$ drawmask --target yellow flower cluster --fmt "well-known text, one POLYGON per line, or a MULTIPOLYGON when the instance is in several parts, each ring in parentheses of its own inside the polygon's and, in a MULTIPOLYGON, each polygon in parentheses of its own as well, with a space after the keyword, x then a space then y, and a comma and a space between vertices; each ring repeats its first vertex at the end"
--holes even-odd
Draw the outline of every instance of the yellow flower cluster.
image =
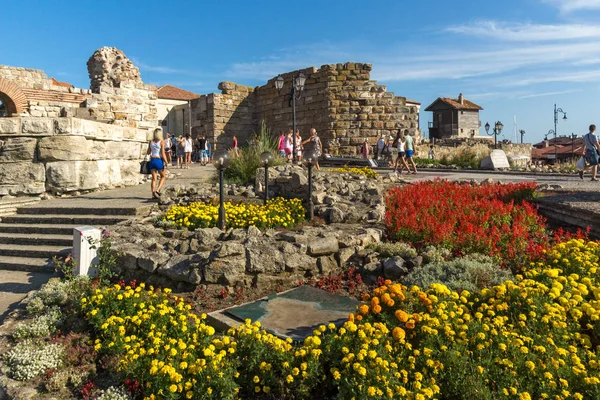
MULTIPOLYGON (((240 203, 236 204, 229 202, 224 203, 226 215, 226 227, 231 228, 246 228, 250 226, 255 226, 259 228, 287 228, 292 227, 304 220, 305 212, 301 199, 292 199, 276 198, 267 201, 266 205, 240 203)), ((187 206, 172 206, 163 217, 163 222, 169 223, 192 230, 202 228, 217 227, 218 221, 219 204, 193 203, 187 206)))
POLYGON ((364 297, 364 302, 341 327, 320 325, 301 345, 278 338, 262 329, 260 324, 249 321, 221 336, 205 323, 204 315, 196 316, 182 299, 163 290, 114 286, 98 289, 88 298, 81 299, 82 309, 97 332, 96 350, 118 356, 121 373, 141 382, 146 399, 164 398, 225 399, 265 398, 311 399, 323 394, 340 399, 386 399, 405 398, 419 400, 439 398, 474 399, 600 399, 600 279, 598 275, 600 244, 581 240, 571 240, 554 246, 546 255, 546 259, 533 264, 514 280, 476 293, 451 291, 443 284, 435 284, 426 290, 388 281, 364 297))
POLYGON ((435 284, 426 292, 417 287, 408 288, 389 282, 375 290, 358 311, 356 318, 364 321, 385 323, 397 341, 412 349, 412 358, 398 359, 398 365, 408 365, 407 370, 417 370, 441 382, 441 392, 445 398, 476 398, 487 399, 508 398, 531 399, 600 398, 600 360, 598 351, 600 343, 600 280, 597 275, 600 256, 600 245, 595 242, 573 240, 556 245, 548 254, 549 259, 533 264, 514 280, 477 293, 452 292, 442 284, 435 284), (440 361, 439 372, 422 369, 440 361))
POLYGON ((328 170, 329 172, 338 173, 348 173, 367 176, 365 177, 369 178, 376 178, 378 175, 376 171, 369 167, 361 167, 363 168, 345 166, 340 168, 336 168, 328 170))

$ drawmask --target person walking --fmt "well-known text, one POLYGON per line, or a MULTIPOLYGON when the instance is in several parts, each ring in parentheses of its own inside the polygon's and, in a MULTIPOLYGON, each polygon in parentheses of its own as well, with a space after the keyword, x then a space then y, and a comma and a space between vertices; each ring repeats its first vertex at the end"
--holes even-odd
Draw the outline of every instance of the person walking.
POLYGON ((302 153, 303 149, 302 140, 299 129, 297 129, 296 134, 294 138, 296 149, 297 154, 296 154, 298 162, 302 162, 302 153))
POLYGON ((278 147, 279 155, 281 158, 285 158, 286 156, 285 147, 286 135, 285 135, 282 130, 279 140, 278 147))
POLYGON ((584 145, 583 155, 588 165, 583 169, 579 171, 579 175, 580 179, 583 179, 585 170, 591 168, 592 170, 592 176, 591 181, 598 181, 597 176, 598 167, 599 161, 600 145, 597 138, 596 133, 596 127, 593 123, 589 128, 589 133, 583 136, 584 141, 584 145))
POLYGON ((361 154, 364 160, 365 159, 369 159, 370 153, 370 146, 366 137, 361 148, 361 154))
POLYGON ((207 147, 208 159, 208 163, 212 163, 212 144, 207 140, 207 147))
POLYGON ((173 142, 172 144, 171 134, 170 136, 167 132, 166 137, 166 138, 164 142, 165 153, 167 158, 167 165, 172 165, 172 148, 173 142))
POLYGON ((189 133, 185 135, 184 144, 184 158, 185 168, 188 169, 190 168, 191 160, 191 156, 193 149, 193 143, 190 135, 189 133))
POLYGON ((153 140, 148 144, 147 155, 151 156, 149 167, 152 176, 151 185, 152 197, 156 198, 160 197, 161 193, 160 191, 164 184, 166 178, 167 158, 165 150, 165 143, 163 139, 162 129, 156 128, 153 134, 153 140), (158 174, 160 176, 160 180, 157 185, 158 174))
POLYGON ((208 148, 207 144, 208 142, 205 136, 206 135, 202 135, 198 142, 200 157, 200 161, 201 165, 205 166, 208 162, 209 161, 208 152, 208 148))
POLYGON ((321 157, 322 153, 322 143, 319 137, 315 128, 311 128, 310 133, 310 138, 302 142, 303 145, 312 142, 316 158, 315 163, 315 168, 320 171, 320 167, 318 161, 319 157, 321 157))
POLYGON ((394 173, 398 173, 398 167, 400 164, 400 169, 399 173, 402 173, 404 166, 407 170, 407 175, 411 172, 408 164, 406 160, 406 155, 405 144, 406 140, 403 134, 399 133, 397 137, 395 142, 397 147, 398 153, 394 166, 394 173))
MULTIPOLYGON (((414 151, 414 146, 413 139, 411 135, 406 135, 405 138, 405 157, 408 164, 412 164, 414 171, 411 173, 416 174, 417 170, 416 165, 413 159, 414 151)), ((410 170, 409 168, 409 172, 410 174, 410 170)))
POLYGON ((183 136, 179 136, 177 140, 176 141, 176 148, 177 164, 180 169, 182 169, 184 165, 185 149, 184 139, 183 136))
POLYGON ((376 159, 379 160, 381 159, 384 149, 386 146, 385 135, 380 135, 382 136, 378 139, 377 146, 377 154, 376 159))
POLYGON ((436 159, 435 158, 435 155, 433 147, 433 145, 430 145, 429 155, 429 159, 432 160, 436 159))
POLYGON ((233 136, 232 143, 232 151, 234 156, 236 157, 239 155, 238 150, 238 140, 236 136, 233 136))
POLYGON ((285 146, 284 146, 286 157, 289 163, 292 159, 292 150, 293 146, 292 139, 293 131, 290 129, 285 139, 285 146))

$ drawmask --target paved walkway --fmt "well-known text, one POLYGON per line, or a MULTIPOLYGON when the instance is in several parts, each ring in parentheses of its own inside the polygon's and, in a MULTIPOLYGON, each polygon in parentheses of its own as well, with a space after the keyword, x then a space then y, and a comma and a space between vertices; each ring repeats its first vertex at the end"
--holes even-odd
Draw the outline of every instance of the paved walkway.
MULTIPOLYGON (((42 208, 66 207, 71 208, 98 208, 121 207, 125 208, 150 207, 157 202, 151 198, 150 187, 150 181, 145 184, 95 192, 75 197, 62 197, 37 203, 35 207, 42 208)), ((55 275, 51 272, 33 272, 0 270, 0 325, 4 320, 26 296, 31 291, 37 289, 55 275)), ((171 185, 190 185, 210 182, 216 171, 212 165, 204 167, 194 163, 190 169, 170 169, 170 175, 165 183, 165 188, 171 185)))

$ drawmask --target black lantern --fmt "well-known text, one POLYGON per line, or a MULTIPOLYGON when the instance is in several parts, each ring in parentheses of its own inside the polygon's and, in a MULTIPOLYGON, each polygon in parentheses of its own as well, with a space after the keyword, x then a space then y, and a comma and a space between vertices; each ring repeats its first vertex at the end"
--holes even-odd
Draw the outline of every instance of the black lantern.
POLYGON ((231 163, 231 159, 227 151, 222 151, 214 156, 214 163, 219 172, 219 204, 218 225, 219 229, 224 230, 226 225, 226 218, 224 204, 223 172, 231 163))
POLYGON ((553 132, 554 136, 554 156, 555 164, 558 160, 557 159, 557 132, 558 114, 561 113, 563 114, 563 120, 567 120, 567 113, 561 108, 557 108, 556 103, 554 106, 554 128, 553 132))
POLYGON ((264 151, 260 156, 260 162, 261 166, 263 166, 265 170, 265 176, 264 197, 264 201, 265 205, 267 203, 269 194, 268 195, 269 190, 268 183, 269 178, 268 173, 268 168, 270 164, 272 164, 273 160, 273 156, 271 152, 267 151, 264 151))
POLYGON ((521 144, 523 144, 523 138, 526 132, 524 131, 526 130, 520 130, 519 132, 521 136, 521 144))
POLYGON ((486 134, 495 136, 494 137, 494 148, 497 149, 497 136, 500 135, 503 128, 503 124, 499 121, 497 121, 494 126, 493 132, 491 133, 489 132, 490 126, 490 124, 486 122, 486 123, 484 127, 486 131, 486 134))
POLYGON ((308 207, 308 217, 309 221, 313 219, 314 215, 314 205, 312 197, 312 191, 313 187, 312 182, 312 169, 316 164, 318 162, 318 158, 317 154, 314 150, 310 150, 304 153, 304 162, 308 169, 308 199, 307 203, 308 207))

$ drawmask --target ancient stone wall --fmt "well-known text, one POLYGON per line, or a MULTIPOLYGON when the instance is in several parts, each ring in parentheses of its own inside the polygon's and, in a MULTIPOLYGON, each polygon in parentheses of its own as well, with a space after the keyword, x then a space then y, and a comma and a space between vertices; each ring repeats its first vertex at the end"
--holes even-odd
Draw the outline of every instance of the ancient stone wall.
POLYGON ((310 128, 315 128, 319 133, 325 147, 333 154, 354 154, 356 147, 367 138, 374 145, 380 135, 395 135, 399 129, 418 137, 418 111, 416 105, 407 105, 405 98, 396 96, 381 85, 370 79, 371 64, 348 63, 324 65, 320 68, 313 67, 283 74, 284 86, 280 93, 274 88, 274 78, 262 87, 252 88, 224 81, 218 86, 222 93, 206 95, 193 102, 193 134, 202 133, 222 144, 229 146, 235 134, 242 144, 252 133, 259 130, 261 121, 265 121, 274 134, 290 129, 292 125, 292 109, 290 101, 290 91, 293 77, 302 71, 307 77, 304 91, 297 97, 296 110, 297 126, 304 138, 308 138, 310 128))
MULTIPOLYGON (((451 159, 467 152, 476 154, 478 158, 483 158, 489 155, 494 148, 494 143, 486 140, 471 140, 464 141, 459 146, 458 141, 455 146, 451 145, 441 145, 437 144, 433 146, 435 157, 437 160, 444 158, 451 159)), ((531 158, 531 144, 509 144, 499 143, 497 148, 504 150, 508 158, 524 156, 531 158)), ((416 158, 428 158, 430 148, 430 144, 416 145, 417 154, 416 158)))
POLYGON ((75 118, 52 118, 19 117, 15 118, 0 118, 0 195, 40 194, 44 192, 66 192, 88 190, 141 183, 143 177, 139 172, 139 162, 146 150, 149 131, 106 124, 75 118))

